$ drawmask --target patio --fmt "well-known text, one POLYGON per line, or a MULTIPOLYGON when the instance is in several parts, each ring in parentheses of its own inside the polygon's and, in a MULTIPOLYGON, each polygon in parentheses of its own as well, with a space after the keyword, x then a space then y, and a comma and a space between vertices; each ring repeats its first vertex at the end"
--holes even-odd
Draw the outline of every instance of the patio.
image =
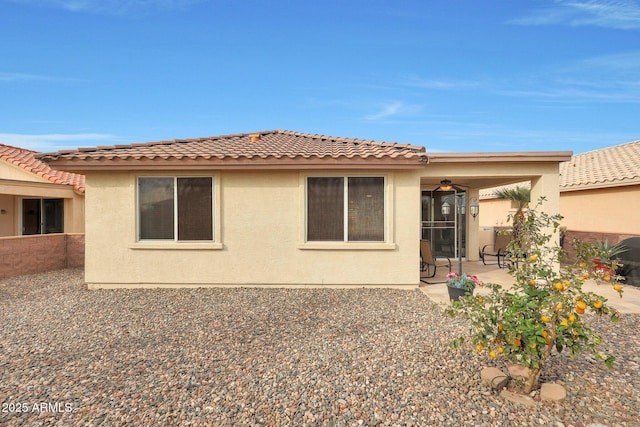
MULTIPOLYGON (((625 286, 622 299, 609 285, 597 285, 595 281, 589 279, 584 285, 583 290, 596 293, 608 299, 610 305, 614 307, 622 313, 640 313, 640 288, 632 286, 625 286)), ((495 264, 489 265, 485 265, 480 261, 472 261, 468 262, 463 260, 462 271, 468 274, 475 275, 484 283, 497 283, 504 286, 510 286, 513 282, 513 278, 508 273, 508 269, 501 269, 495 264)), ((432 278, 424 278, 424 280, 432 283, 421 283, 420 288, 430 299, 439 304, 450 304, 449 299, 448 292, 444 283, 448 272, 446 268, 442 268, 437 270, 436 276, 432 278)), ((457 272, 459 265, 457 260, 452 259, 452 271, 457 272)), ((489 290, 478 287, 475 291, 476 294, 486 294, 489 290)))

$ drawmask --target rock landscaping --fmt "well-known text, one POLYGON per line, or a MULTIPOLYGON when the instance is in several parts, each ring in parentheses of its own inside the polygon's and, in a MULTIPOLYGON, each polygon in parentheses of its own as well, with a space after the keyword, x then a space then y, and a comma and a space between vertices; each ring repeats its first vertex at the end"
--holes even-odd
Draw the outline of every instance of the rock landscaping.
POLYGON ((452 351, 447 345, 469 328, 462 320, 449 318, 420 291, 381 289, 261 289, 249 288, 86 290, 81 270, 66 270, 7 279, 0 282, 0 405, 0 426, 111 426, 302 425, 357 426, 361 425, 434 426, 468 425, 481 426, 640 426, 640 315, 622 314, 619 324, 593 318, 593 326, 609 339, 602 347, 617 359, 610 371, 592 355, 578 355, 571 365, 567 355, 552 355, 556 360, 542 371, 541 383, 558 384, 567 390, 565 398, 557 402, 533 397, 530 407, 506 400, 489 384, 483 383, 480 372, 487 365, 508 373, 504 362, 479 355, 467 345, 452 351))

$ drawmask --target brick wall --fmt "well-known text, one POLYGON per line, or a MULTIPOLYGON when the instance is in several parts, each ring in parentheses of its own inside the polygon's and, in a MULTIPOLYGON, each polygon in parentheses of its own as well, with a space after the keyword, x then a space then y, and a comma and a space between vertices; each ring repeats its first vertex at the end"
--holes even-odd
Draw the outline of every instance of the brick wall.
POLYGON ((633 237, 638 237, 637 235, 631 234, 610 233, 577 231, 571 230, 567 230, 564 245, 564 249, 568 252, 570 259, 574 259, 575 255, 575 252, 569 243, 575 239, 591 244, 595 244, 607 240, 612 246, 617 244, 626 239, 633 237))
POLYGON ((30 274, 65 268, 79 268, 84 266, 84 234, 51 234, 45 235, 0 237, 0 279, 24 274, 30 274))

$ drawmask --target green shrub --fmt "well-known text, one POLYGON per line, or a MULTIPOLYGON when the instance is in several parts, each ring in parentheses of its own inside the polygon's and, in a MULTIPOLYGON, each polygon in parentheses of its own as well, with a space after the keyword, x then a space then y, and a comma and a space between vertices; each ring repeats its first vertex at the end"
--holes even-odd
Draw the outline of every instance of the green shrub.
MULTIPOLYGON (((583 351, 590 352, 610 367, 615 359, 597 349, 603 338, 594 332, 583 315, 588 312, 608 317, 615 322, 619 320, 619 312, 607 305, 607 299, 592 292, 582 291, 584 280, 590 279, 610 283, 622 298, 621 277, 611 273, 616 270, 617 261, 608 259, 603 268, 598 268, 593 260, 599 259, 601 267, 604 259, 598 252, 598 248, 576 241, 572 242, 577 254, 575 263, 562 265, 560 261, 566 258, 566 252, 557 244, 561 215, 547 215, 540 210, 545 198, 541 198, 536 207, 527 211, 521 224, 522 238, 514 241, 506 248, 512 255, 510 273, 514 279, 513 287, 507 289, 497 284, 483 284, 490 289, 489 295, 481 296, 467 295, 447 310, 450 315, 467 317, 471 325, 471 340, 477 351, 492 358, 503 357, 512 362, 530 368, 530 377, 523 387, 526 394, 537 388, 541 371, 554 349, 558 352, 568 351, 571 357, 583 351)), ((453 348, 459 346, 465 339, 461 337, 452 343, 453 348)))

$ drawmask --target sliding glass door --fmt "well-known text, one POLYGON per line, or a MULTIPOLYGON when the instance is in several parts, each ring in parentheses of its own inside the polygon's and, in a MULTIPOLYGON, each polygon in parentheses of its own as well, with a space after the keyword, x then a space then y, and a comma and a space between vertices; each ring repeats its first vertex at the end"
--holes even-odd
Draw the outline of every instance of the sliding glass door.
POLYGON ((64 232, 64 199, 38 199, 22 199, 22 235, 60 233, 64 232))

